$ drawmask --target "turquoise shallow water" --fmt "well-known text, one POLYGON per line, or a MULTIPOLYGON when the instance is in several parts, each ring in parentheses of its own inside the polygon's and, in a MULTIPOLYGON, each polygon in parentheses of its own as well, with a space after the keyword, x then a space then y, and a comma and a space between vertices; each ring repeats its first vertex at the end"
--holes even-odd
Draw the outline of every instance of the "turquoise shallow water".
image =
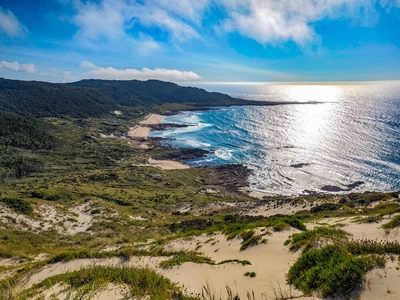
POLYGON ((336 186, 346 189, 346 185, 359 181, 365 182, 354 191, 391 191, 400 189, 400 82, 343 83, 320 84, 273 84, 269 83, 239 84, 215 84, 202 86, 207 90, 222 92, 245 99, 273 101, 317 101, 321 104, 296 104, 258 107, 254 106, 230 107, 222 107, 215 110, 192 112, 183 112, 177 115, 165 117, 162 122, 191 125, 187 127, 152 132, 151 136, 165 137, 164 143, 174 147, 194 147, 213 151, 207 157, 185 162, 192 166, 198 166, 234 163, 242 163, 253 170, 248 182, 252 189, 270 194, 295 195, 304 194, 306 190, 320 192, 322 187, 327 185, 336 186))

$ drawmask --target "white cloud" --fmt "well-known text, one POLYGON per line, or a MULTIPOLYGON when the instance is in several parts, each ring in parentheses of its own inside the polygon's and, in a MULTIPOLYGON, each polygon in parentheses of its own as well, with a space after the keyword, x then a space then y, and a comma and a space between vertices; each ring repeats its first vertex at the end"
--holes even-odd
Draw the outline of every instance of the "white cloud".
POLYGON ((37 73, 36 72, 34 64, 30 63, 31 64, 21 64, 18 62, 12 62, 0 61, 0 69, 4 69, 18 72, 37 73))
POLYGON ((80 65, 81 68, 88 69, 94 69, 99 68, 96 65, 91 62, 87 61, 82 61, 80 65))
POLYGON ((381 0, 379 1, 381 5, 381 6, 387 8, 385 9, 389 10, 393 7, 400 8, 400 0, 381 0))
POLYGON ((80 67, 88 69, 88 74, 97 78, 106 79, 130 80, 133 79, 145 80, 150 79, 157 79, 165 81, 178 81, 197 80, 202 78, 199 75, 191 71, 181 71, 172 69, 156 68, 155 69, 143 68, 142 70, 134 69, 117 69, 110 67, 99 67, 88 61, 83 61, 80 67))
POLYGON ((73 19, 75 24, 80 28, 76 34, 83 40, 85 39, 94 40, 103 38, 111 40, 121 39, 125 35, 124 26, 126 20, 123 14, 124 6, 123 2, 119 1, 112 1, 106 0, 99 4, 89 3, 85 5, 79 4, 78 9, 78 14, 73 19))
POLYGON ((142 30, 135 27, 138 23, 143 28, 158 28, 167 33, 169 39, 180 43, 193 38, 199 39, 200 35, 195 27, 200 27, 203 15, 203 11, 207 8, 211 0, 191 0, 171 1, 163 0, 145 1, 141 2, 133 0, 101 0, 97 2, 67 1, 73 6, 77 13, 71 19, 73 23, 79 27, 76 37, 82 46, 94 48, 98 48, 113 44, 114 48, 128 47, 133 49, 137 49, 141 55, 160 49, 160 43, 156 41, 142 30))
POLYGON ((19 22, 15 15, 9 10, 4 9, 0 7, 0 33, 2 32, 11 37, 15 37, 23 35, 23 34, 26 30, 19 22))
POLYGON ((292 40, 298 44, 303 45, 315 39, 316 35, 313 27, 313 23, 325 19, 338 19, 347 18, 352 20, 358 24, 364 26, 368 26, 376 23, 379 17, 379 15, 373 7, 373 1, 369 0, 356 0, 352 1, 344 0, 329 0, 325 1, 311 0, 283 0, 279 1, 271 0, 219 0, 226 10, 229 16, 227 19, 222 22, 222 30, 226 32, 238 32, 244 36, 251 38, 262 44, 265 44, 292 40))
POLYGON ((71 72, 69 71, 65 71, 63 72, 62 73, 62 81, 65 82, 73 82, 78 80, 80 79, 71 72))

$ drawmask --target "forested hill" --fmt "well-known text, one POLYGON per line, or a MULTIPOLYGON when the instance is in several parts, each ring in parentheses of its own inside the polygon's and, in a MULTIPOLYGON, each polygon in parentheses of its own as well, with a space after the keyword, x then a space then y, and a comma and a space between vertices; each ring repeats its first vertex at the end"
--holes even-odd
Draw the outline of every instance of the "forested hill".
POLYGON ((175 103, 186 104, 196 106, 206 106, 243 104, 243 100, 233 98, 228 95, 214 92, 210 92, 194 87, 183 87, 173 83, 156 80, 141 81, 135 80, 126 81, 108 80, 97 80, 89 79, 67 84, 68 86, 92 88, 111 98, 118 104, 126 106, 140 106, 159 105, 165 103, 175 103))
POLYGON ((115 101, 105 96, 99 91, 95 89, 82 88, 60 84, 32 81, 27 81, 11 80, 0 78, 0 110, 13 112, 24 115, 29 115, 39 117, 69 115, 75 117, 95 116, 103 114, 116 107, 115 101))
POLYGON ((0 78, 0 110, 13 112, 24 115, 29 115, 37 117, 43 117, 67 115, 74 117, 99 116, 123 106, 141 112, 150 112, 154 107, 167 103, 182 104, 195 107, 233 105, 256 104, 261 102, 248 101, 234 98, 224 94, 208 92, 202 89, 190 87, 182 87, 177 84, 155 80, 142 81, 134 80, 127 81, 107 80, 84 80, 77 82, 65 84, 30 81, 11 80, 0 78))

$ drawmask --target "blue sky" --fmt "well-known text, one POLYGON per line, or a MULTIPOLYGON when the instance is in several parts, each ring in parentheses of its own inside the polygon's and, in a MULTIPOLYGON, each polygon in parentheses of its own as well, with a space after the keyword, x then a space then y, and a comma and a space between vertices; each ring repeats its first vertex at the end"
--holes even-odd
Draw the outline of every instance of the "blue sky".
POLYGON ((340 81, 363 80, 400 80, 400 0, 177 0, 0 0, 0 77, 16 79, 67 82, 88 78, 119 79, 136 79, 145 80, 151 78, 182 83, 269 81, 340 81))

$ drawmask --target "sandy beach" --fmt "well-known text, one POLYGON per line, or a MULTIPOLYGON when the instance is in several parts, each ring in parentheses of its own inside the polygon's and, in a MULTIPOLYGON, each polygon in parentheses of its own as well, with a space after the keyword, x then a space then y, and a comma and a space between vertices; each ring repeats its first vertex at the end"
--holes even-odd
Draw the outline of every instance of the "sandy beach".
MULTIPOLYGON (((146 138, 151 129, 149 127, 145 126, 136 125, 136 126, 129 128, 128 135, 132 137, 142 138, 146 138)), ((155 114, 151 114, 145 118, 146 119, 142 121, 138 124, 145 125, 155 125, 159 123, 164 117, 163 115, 155 114)))
POLYGON ((146 138, 149 132, 150 132, 150 128, 142 126, 137 126, 130 128, 128 134, 129 136, 139 138, 146 138))
POLYGON ((165 170, 187 169, 190 168, 190 167, 179 162, 174 161, 170 160, 156 160, 151 158, 150 157, 148 161, 150 166, 158 167, 165 170))
POLYGON ((164 117, 163 115, 155 114, 151 114, 144 119, 146 120, 141 121, 140 124, 147 125, 154 125, 160 123, 160 122, 164 117))

